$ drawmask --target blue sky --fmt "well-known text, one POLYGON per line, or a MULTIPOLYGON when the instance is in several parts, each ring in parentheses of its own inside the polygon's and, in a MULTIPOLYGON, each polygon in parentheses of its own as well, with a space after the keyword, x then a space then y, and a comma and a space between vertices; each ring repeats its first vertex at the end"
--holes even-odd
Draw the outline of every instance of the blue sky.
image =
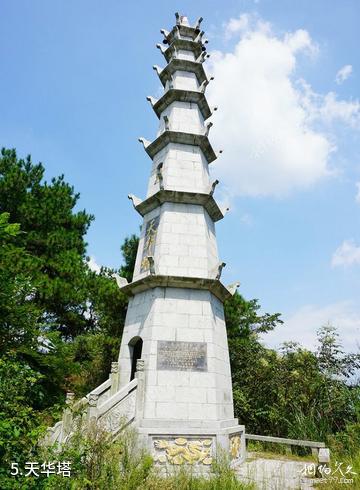
POLYGON ((151 66, 165 63, 154 44, 161 41, 160 28, 172 28, 176 9, 187 15, 192 23, 201 14, 211 53, 208 70, 216 76, 209 89, 209 101, 219 106, 210 135, 216 147, 222 147, 225 153, 211 170, 222 182, 217 197, 230 203, 231 211, 217 227, 219 252, 226 265, 224 281, 241 281, 241 293, 248 298, 258 297, 265 311, 282 311, 287 322, 264 340, 273 346, 286 339, 297 339, 312 347, 316 329, 328 320, 339 327, 347 349, 355 348, 360 328, 360 196, 357 185, 360 181, 359 138, 360 133, 358 23, 360 4, 355 1, 265 1, 234 1, 132 2, 80 0, 75 1, 1 0, 0 5, 0 49, 2 64, 0 83, 0 146, 16 148, 20 157, 30 153, 35 161, 44 162, 48 179, 62 173, 81 195, 80 206, 97 217, 88 234, 89 254, 100 264, 116 267, 122 262, 119 247, 125 236, 138 231, 140 220, 126 197, 129 192, 143 197, 149 175, 150 161, 137 141, 138 135, 153 139, 158 121, 145 98, 159 93, 159 81, 151 66))

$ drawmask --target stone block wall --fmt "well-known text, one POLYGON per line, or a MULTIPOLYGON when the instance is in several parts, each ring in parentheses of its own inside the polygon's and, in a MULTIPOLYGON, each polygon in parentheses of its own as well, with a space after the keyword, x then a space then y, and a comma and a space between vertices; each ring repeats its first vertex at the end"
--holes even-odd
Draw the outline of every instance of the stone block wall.
POLYGON ((158 288, 138 294, 130 300, 120 356, 120 384, 128 384, 131 370, 131 354, 128 345, 134 337, 141 337, 143 341, 142 357, 147 359, 146 374, 145 409, 144 419, 165 419, 200 420, 227 420, 233 418, 233 407, 230 368, 223 307, 220 301, 208 291, 177 288, 158 288), (158 341, 197 342, 207 344, 207 371, 175 371, 157 369, 158 341))

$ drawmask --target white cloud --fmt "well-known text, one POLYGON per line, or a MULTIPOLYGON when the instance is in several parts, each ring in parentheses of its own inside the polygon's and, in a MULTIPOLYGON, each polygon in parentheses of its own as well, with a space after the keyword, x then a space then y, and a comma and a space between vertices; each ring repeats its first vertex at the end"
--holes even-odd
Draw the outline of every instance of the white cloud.
POLYGON ((342 244, 337 248, 332 257, 331 264, 334 267, 342 266, 343 267, 348 267, 354 265, 360 265, 360 246, 357 246, 353 240, 344 240, 342 244))
POLYGON ((308 54, 317 55, 319 51, 318 47, 312 40, 308 32, 302 29, 298 29, 293 33, 287 33, 284 38, 284 43, 288 45, 292 53, 303 51, 307 51, 308 54))
POLYGON ((286 341, 293 340, 298 342, 303 346, 311 350, 315 350, 317 346, 316 337, 316 331, 322 326, 328 323, 336 327, 340 336, 344 349, 348 352, 353 352, 359 350, 360 328, 360 311, 358 307, 350 301, 343 301, 323 306, 309 305, 303 306, 293 313, 284 318, 284 324, 273 331, 268 333, 263 336, 263 340, 268 346, 277 347, 282 343, 286 341))
POLYGON ((360 204, 360 182, 357 182, 356 185, 357 191, 356 196, 355 198, 356 202, 360 204))
POLYGON ((334 92, 330 92, 324 95, 314 92, 309 84, 301 78, 298 82, 301 92, 301 103, 305 109, 306 107, 308 122, 319 121, 328 125, 334 122, 341 122, 355 128, 360 128, 360 100, 355 100, 351 101, 339 100, 337 96, 334 92))
POLYGON ((214 147, 224 149, 224 153, 216 164, 216 171, 232 195, 269 196, 283 196, 294 190, 309 187, 320 179, 335 174, 329 164, 330 155, 336 148, 326 130, 314 129, 314 122, 329 122, 335 119, 353 123, 360 111, 359 103, 349 106, 346 101, 338 100, 335 94, 317 95, 306 82, 300 83, 293 82, 298 54, 313 56, 318 50, 307 31, 301 29, 287 34, 281 38, 272 34, 270 25, 245 13, 237 19, 231 19, 225 30, 226 35, 237 35, 239 40, 232 52, 213 52, 209 67, 216 80, 208 86, 208 96, 213 104, 220 107, 214 115, 214 126, 211 134, 214 147))
POLYGON ((236 18, 231 18, 224 26, 225 38, 228 39, 232 37, 236 34, 243 31, 248 29, 249 25, 249 18, 250 18, 248 14, 243 14, 236 18))
POLYGON ((337 84, 341 84, 351 75, 352 71, 352 65, 346 65, 339 69, 339 70, 336 75, 335 80, 337 84))
POLYGON ((91 256, 90 257, 88 263, 88 265, 91 271, 98 273, 100 273, 101 267, 96 261, 95 257, 91 256))
POLYGON ((341 121, 351 126, 355 127, 359 127, 360 121, 360 102, 357 100, 351 102, 337 99, 337 95, 333 92, 329 92, 329 93, 325 95, 323 99, 323 103, 320 109, 320 113, 323 120, 327 122, 331 122, 337 120, 341 121))

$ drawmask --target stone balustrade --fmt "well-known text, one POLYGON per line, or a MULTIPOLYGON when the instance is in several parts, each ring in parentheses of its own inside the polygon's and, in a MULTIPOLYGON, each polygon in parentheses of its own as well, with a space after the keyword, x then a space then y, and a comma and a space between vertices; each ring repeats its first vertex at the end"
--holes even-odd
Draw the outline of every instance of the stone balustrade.
POLYGON ((75 401, 75 397, 74 393, 68 392, 66 396, 66 407, 63 412, 62 420, 58 422, 52 427, 48 428, 44 443, 49 445, 54 443, 61 444, 67 441, 70 436, 76 429, 77 425, 80 421, 87 422, 95 421, 101 423, 115 438, 123 426, 134 421, 136 415, 137 419, 141 419, 144 395, 145 372, 144 371, 144 361, 138 359, 136 377, 125 386, 119 389, 119 366, 117 362, 112 363, 110 376, 106 381, 90 392, 87 396, 75 401))

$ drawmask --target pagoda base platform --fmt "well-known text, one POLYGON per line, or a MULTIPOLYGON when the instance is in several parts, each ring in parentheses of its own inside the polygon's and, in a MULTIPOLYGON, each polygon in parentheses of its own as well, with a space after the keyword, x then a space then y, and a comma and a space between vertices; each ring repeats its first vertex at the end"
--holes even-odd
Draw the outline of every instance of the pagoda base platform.
POLYGON ((228 456, 232 468, 242 463, 246 457, 245 426, 237 424, 237 419, 218 421, 180 420, 168 419, 170 420, 144 419, 135 424, 141 443, 153 456, 156 466, 163 467, 168 471, 170 467, 191 466, 195 473, 205 473, 210 471, 211 467, 217 456, 228 456))

